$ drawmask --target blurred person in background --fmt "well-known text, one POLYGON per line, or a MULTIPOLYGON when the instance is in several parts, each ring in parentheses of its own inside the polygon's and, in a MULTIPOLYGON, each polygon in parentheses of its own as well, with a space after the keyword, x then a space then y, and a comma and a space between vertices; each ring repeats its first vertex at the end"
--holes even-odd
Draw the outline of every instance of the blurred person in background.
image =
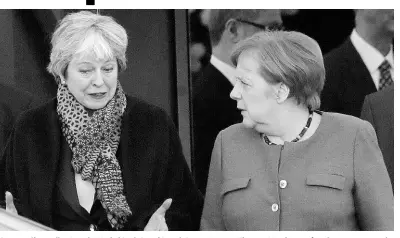
POLYGON ((366 96, 363 105, 361 113, 361 118, 370 122, 373 126, 376 132, 379 145, 382 152, 386 167, 387 168, 392 185, 392 189, 394 190, 394 84, 382 90, 366 96))
POLYGON ((322 54, 319 46, 315 40, 299 32, 275 31, 258 33, 238 44, 233 51, 231 58, 236 68, 236 82, 231 94, 243 116, 242 123, 233 125, 221 131, 216 138, 212 156, 201 223, 201 230, 266 230, 270 231, 289 230, 320 230, 324 231, 367 230, 393 230, 394 224, 393 195, 389 178, 373 127, 368 122, 349 115, 319 111, 320 101, 320 93, 324 85, 325 73, 322 54))
POLYGON ((326 82, 321 95, 321 109, 325 111, 337 112, 360 117, 362 106, 365 96, 389 86, 393 83, 394 71, 393 51, 394 29, 394 9, 359 9, 355 11, 355 26, 349 38, 340 46, 324 56, 324 60, 326 71, 326 82))
POLYGON ((53 74, 58 85, 57 97, 37 108, 27 111, 20 115, 11 134, 11 139, 0 162, 0 192, 8 191, 6 197, 6 209, 34 220, 57 230, 198 230, 202 201, 202 197, 194 183, 182 152, 179 137, 172 121, 162 109, 125 94, 119 81, 119 75, 126 67, 126 51, 128 39, 125 29, 110 17, 83 11, 70 14, 62 19, 52 37, 52 47, 48 71, 53 74))
POLYGON ((235 83, 233 66, 229 58, 233 48, 240 41, 258 32, 273 29, 279 29, 282 24, 280 10, 274 9, 263 10, 249 9, 211 9, 204 13, 208 27, 212 48, 212 54, 209 62, 201 72, 199 77, 193 83, 193 102, 194 148, 193 171, 196 183, 201 192, 204 194, 206 186, 211 155, 213 144, 219 131, 233 124, 240 122, 241 118, 240 111, 237 110, 235 101, 229 97, 230 92, 233 88, 233 84, 235 83))

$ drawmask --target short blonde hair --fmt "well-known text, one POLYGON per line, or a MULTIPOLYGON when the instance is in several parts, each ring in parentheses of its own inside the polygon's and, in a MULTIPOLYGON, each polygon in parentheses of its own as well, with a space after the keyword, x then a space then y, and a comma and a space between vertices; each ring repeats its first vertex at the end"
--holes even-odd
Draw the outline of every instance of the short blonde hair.
POLYGON ((271 78, 273 82, 267 82, 272 84, 283 83, 290 89, 289 97, 294 97, 298 104, 304 104, 311 110, 317 110, 320 106, 320 94, 323 88, 325 80, 325 71, 321 49, 315 40, 299 32, 289 31, 268 31, 257 33, 241 42, 239 42, 233 51, 231 57, 232 62, 236 67, 238 58, 244 51, 254 51, 257 59, 260 65, 260 75, 270 76, 265 79, 271 78))
POLYGON ((92 54, 98 58, 104 58, 111 59, 116 58, 120 71, 126 70, 126 50, 128 43, 127 31, 111 17, 99 15, 88 11, 81 11, 69 14, 61 20, 52 36, 51 44, 52 46, 50 58, 50 62, 47 69, 55 78, 58 84, 60 81, 60 77, 65 76, 65 70, 75 54, 81 54, 83 55, 92 54), (95 40, 89 44, 83 44, 89 36, 94 36, 95 40))

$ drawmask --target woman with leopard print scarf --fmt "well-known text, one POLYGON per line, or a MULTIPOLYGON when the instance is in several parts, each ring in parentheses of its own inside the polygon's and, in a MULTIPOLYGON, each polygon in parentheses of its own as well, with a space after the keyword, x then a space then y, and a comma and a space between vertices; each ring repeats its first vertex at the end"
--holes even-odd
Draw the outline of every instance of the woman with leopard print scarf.
POLYGON ((58 230, 191 230, 198 229, 202 202, 202 198, 194 184, 182 153, 179 138, 171 120, 165 112, 140 100, 125 94, 118 80, 118 73, 126 68, 125 54, 128 40, 125 29, 110 17, 83 11, 70 14, 62 19, 52 37, 52 50, 48 69, 55 77, 58 84, 57 97, 48 103, 22 115, 13 132, 13 138, 6 150, 4 158, 6 163, 6 189, 10 191, 6 196, 8 210, 13 211, 58 230), (44 130, 50 125, 59 125, 53 130, 44 130), (22 131, 25 136, 22 140, 18 138, 22 131), (16 148, 28 148, 22 151, 16 148))

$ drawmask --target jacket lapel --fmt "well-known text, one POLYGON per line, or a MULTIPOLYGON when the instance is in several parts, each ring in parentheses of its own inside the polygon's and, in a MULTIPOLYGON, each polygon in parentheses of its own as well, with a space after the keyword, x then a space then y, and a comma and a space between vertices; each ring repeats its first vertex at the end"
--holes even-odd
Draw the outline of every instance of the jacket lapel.
POLYGON ((348 39, 344 44, 344 51, 348 57, 346 59, 348 63, 352 67, 349 67, 349 71, 350 77, 354 79, 355 82, 359 88, 358 89, 354 89, 352 90, 365 91, 369 93, 377 91, 371 75, 363 62, 361 57, 355 48, 350 39, 348 39))
POLYGON ((87 219, 87 218, 82 211, 83 210, 79 202, 74 176, 75 176, 73 169, 71 165, 71 159, 73 155, 65 138, 61 142, 61 150, 62 156, 61 154, 60 168, 58 173, 58 177, 56 178, 59 192, 64 199, 67 204, 79 215, 84 218, 87 219))

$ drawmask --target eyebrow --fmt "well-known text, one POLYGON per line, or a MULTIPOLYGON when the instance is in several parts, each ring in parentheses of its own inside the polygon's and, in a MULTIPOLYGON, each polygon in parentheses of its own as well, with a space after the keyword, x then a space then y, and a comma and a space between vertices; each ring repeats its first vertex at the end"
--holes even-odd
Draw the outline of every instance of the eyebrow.
MULTIPOLYGON (((77 63, 78 65, 85 64, 93 64, 93 62, 86 61, 82 61, 82 62, 77 63)), ((117 62, 111 59, 109 60, 108 60, 105 62, 103 63, 105 64, 109 63, 113 63, 117 64, 117 62)))

